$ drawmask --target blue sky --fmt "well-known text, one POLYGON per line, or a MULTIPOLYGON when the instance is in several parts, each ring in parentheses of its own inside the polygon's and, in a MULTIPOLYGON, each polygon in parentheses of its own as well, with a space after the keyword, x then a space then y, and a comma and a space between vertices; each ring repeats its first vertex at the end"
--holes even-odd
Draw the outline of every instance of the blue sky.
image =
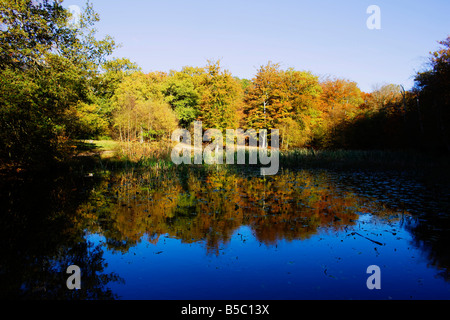
MULTIPOLYGON (((403 84, 407 89, 411 88, 415 72, 423 69, 430 52, 439 48, 437 41, 445 39, 450 33, 450 0, 417 1, 413 0, 345 0, 341 1, 321 0, 280 0, 276 1, 254 0, 199 1, 149 0, 92 0, 95 10, 100 14, 101 20, 97 25, 99 35, 110 34, 123 46, 115 52, 114 57, 126 57, 140 65, 144 72, 178 70, 185 66, 204 66, 207 60, 221 59, 222 65, 236 77, 252 79, 259 67, 270 61, 280 63, 283 69, 292 67, 298 70, 307 70, 319 76, 335 76, 355 81, 363 91, 370 92, 374 85, 385 83, 403 84), (365 23, 370 15, 365 12, 370 5, 378 5, 381 10, 381 30, 369 30, 365 23)), ((64 0, 64 6, 76 5, 83 7, 86 0, 64 0)))

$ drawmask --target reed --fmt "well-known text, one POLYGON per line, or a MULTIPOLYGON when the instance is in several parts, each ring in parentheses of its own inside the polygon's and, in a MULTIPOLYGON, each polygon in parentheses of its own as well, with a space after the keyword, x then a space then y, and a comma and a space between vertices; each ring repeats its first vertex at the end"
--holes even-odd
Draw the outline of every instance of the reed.
MULTIPOLYGON (((428 180, 448 182, 450 175, 449 157, 443 157, 406 150, 402 151, 376 150, 330 150, 296 149, 287 151, 280 151, 280 169, 308 169, 312 168, 323 169, 364 170, 393 170, 401 172, 410 172, 424 177, 428 180)), ((114 141, 92 141, 91 145, 98 151, 96 158, 84 157, 82 167, 86 170, 114 171, 119 170, 145 170, 151 172, 154 176, 170 178, 174 174, 182 174, 187 170, 193 169, 200 173, 206 173, 211 171, 224 170, 235 172, 253 171, 257 172, 263 165, 226 165, 226 156, 224 152, 224 165, 208 165, 203 162, 199 165, 175 165, 171 159, 172 144, 165 142, 140 143, 136 142, 122 143, 114 141), (111 156, 103 156, 107 153, 111 156)), ((245 151, 246 164, 249 158, 249 151, 245 151)), ((237 163, 237 153, 235 153, 235 163, 237 163)))

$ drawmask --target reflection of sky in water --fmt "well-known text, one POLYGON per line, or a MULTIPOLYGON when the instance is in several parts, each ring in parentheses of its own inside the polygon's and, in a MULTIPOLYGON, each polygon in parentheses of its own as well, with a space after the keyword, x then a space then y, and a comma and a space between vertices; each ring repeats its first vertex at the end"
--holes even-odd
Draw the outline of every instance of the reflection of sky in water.
POLYGON ((427 187, 405 176, 388 174, 336 173, 325 171, 287 171, 266 179, 241 171, 184 168, 160 173, 128 171, 89 176, 55 176, 45 180, 5 182, 0 193, 0 206, 5 212, 0 218, 0 297, 51 299, 110 299, 115 297, 145 299, 404 299, 449 299, 450 279, 450 213, 449 196, 437 186, 427 187), (75 292, 66 289, 66 267, 74 264, 80 266, 82 273, 82 289, 75 292), (366 288, 367 268, 370 264, 381 267, 381 291, 371 291, 366 288))
MULTIPOLYGON (((110 284, 111 289, 123 299, 373 299, 406 299, 449 298, 450 285, 443 285, 443 280, 435 277, 436 269, 427 267, 427 261, 418 250, 409 245, 410 238, 406 231, 397 229, 395 237, 384 225, 375 226, 367 225, 371 232, 365 232, 359 226, 346 232, 327 234, 326 230, 306 240, 289 242, 281 241, 275 246, 267 246, 256 241, 249 227, 243 227, 236 231, 229 243, 221 247, 218 255, 205 255, 204 245, 200 243, 182 245, 180 240, 168 237, 161 237, 156 245, 148 243, 145 239, 126 254, 105 252, 104 257, 108 264, 105 272, 117 272, 125 280, 124 284, 110 284), (373 264, 380 266, 382 274, 382 291, 371 291, 366 288, 367 267, 373 264), (382 235, 385 246, 375 245, 363 237, 348 235, 355 229, 364 235, 370 235, 377 240, 382 235)), ((88 239, 95 242, 102 241, 102 237, 93 236, 88 239)))
MULTIPOLYGON (((228 240, 219 242, 215 251, 207 251, 208 241, 200 238, 190 242, 181 239, 177 235, 164 233, 152 239, 146 234, 126 251, 105 250, 104 258, 108 265, 105 271, 118 273, 124 280, 124 284, 114 283, 110 285, 113 292, 126 299, 411 299, 448 299, 450 295, 450 284, 437 274, 443 271, 430 263, 428 256, 415 242, 410 231, 404 227, 415 218, 403 213, 405 204, 422 211, 406 197, 420 190, 418 185, 412 184, 408 187, 401 178, 397 189, 392 181, 388 182, 392 192, 383 203, 390 202, 393 206, 402 209, 385 214, 378 215, 361 210, 351 223, 336 226, 343 217, 335 217, 336 221, 321 223, 307 237, 288 240, 279 234, 276 241, 261 240, 260 220, 249 221, 244 218, 228 240), (366 268, 371 265, 380 265, 382 290, 368 290, 366 286, 366 268)), ((336 190, 343 195, 350 190, 364 192, 348 182, 359 175, 349 177, 332 175, 328 182, 337 183, 336 190)), ((374 181, 365 181, 364 195, 372 199, 378 193, 384 195, 386 181, 378 182, 374 181)), ((94 233, 87 238, 96 244, 106 242, 105 238, 94 233)), ((208 194, 217 193, 220 188, 201 191, 208 194)), ((318 185, 320 179, 312 182, 321 191, 328 189, 318 185)), ((415 200, 421 202, 425 195, 421 193, 415 200)), ((308 195, 308 199, 317 198, 314 194, 308 195)), ((291 181, 291 185, 297 185, 299 181, 291 181)))

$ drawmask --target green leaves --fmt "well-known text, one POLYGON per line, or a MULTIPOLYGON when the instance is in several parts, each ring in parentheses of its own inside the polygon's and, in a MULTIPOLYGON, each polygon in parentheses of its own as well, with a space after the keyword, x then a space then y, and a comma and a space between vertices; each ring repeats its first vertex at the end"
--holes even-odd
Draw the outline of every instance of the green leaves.
POLYGON ((175 113, 170 106, 165 100, 160 88, 164 82, 165 76, 159 73, 147 74, 140 72, 135 72, 124 77, 122 81, 118 86, 111 100, 114 107, 112 114, 112 123, 114 127, 116 135, 123 141, 131 141, 133 140, 142 142, 156 138, 168 137, 178 124, 178 120, 175 113))
POLYGON ((200 94, 198 89, 195 84, 194 78, 183 72, 174 72, 162 85, 162 92, 165 97, 165 99, 171 106, 177 115, 181 126, 186 129, 193 121, 195 121, 199 114, 198 106, 200 99, 200 94))
POLYGON ((95 82, 97 84, 98 68, 115 47, 114 41, 108 36, 101 40, 96 39, 93 25, 99 19, 89 2, 81 20, 80 28, 70 28, 67 22, 70 17, 69 11, 62 7, 61 1, 1 0, 0 5, 0 21, 3 30, 0 34, 0 91, 2 98, 0 102, 0 160, 10 165, 31 167, 51 165, 54 160, 63 160, 68 156, 70 140, 68 134, 76 136, 82 127, 92 126, 92 131, 96 127, 104 127, 98 116, 99 105, 90 105, 95 82))
POLYGON ((1 0, 0 5, 1 22, 6 30, 0 33, 0 68, 11 67, 43 67, 45 64, 44 55, 64 44, 72 43, 75 39, 75 32, 66 27, 66 22, 69 16, 68 12, 60 5, 60 1, 55 1, 52 3, 48 0, 37 2, 29 0, 1 0))
POLYGON ((213 128, 223 130, 230 128, 236 128, 238 124, 237 113, 242 92, 241 86, 231 75, 227 70, 222 71, 220 65, 220 61, 213 62, 208 61, 206 72, 201 79, 201 88, 202 95, 200 103, 200 119, 207 130, 213 128))

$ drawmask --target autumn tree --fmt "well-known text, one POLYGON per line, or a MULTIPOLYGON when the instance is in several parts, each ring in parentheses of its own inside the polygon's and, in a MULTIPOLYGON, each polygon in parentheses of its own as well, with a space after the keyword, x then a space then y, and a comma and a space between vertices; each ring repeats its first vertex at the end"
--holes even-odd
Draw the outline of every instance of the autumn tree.
POLYGON ((140 72, 135 72, 125 77, 116 90, 112 100, 114 105, 113 118, 113 124, 118 136, 121 141, 137 141, 144 142, 144 140, 166 137, 178 126, 178 120, 176 114, 165 100, 161 90, 161 86, 164 82, 166 78, 165 74, 156 72, 147 74, 140 72))
POLYGON ((237 111, 239 107, 239 99, 241 95, 241 86, 232 76, 227 70, 222 70, 220 66, 220 61, 213 62, 208 60, 208 64, 205 69, 207 71, 202 76, 200 83, 201 98, 199 104, 199 119, 202 121, 205 128, 213 128, 223 130, 230 128, 236 128, 238 124, 237 111))
POLYGON ((279 64, 274 64, 270 61, 266 66, 262 66, 259 70, 248 89, 245 99, 246 106, 245 111, 247 118, 247 123, 249 127, 268 130, 282 127, 282 139, 287 139, 291 141, 304 142, 299 144, 293 142, 292 145, 302 145, 308 140, 305 137, 310 128, 311 120, 315 115, 313 110, 317 99, 321 91, 317 77, 308 72, 298 71, 293 69, 281 70, 279 64), (304 136, 302 138, 298 137, 298 130, 292 130, 292 127, 295 122, 304 136), (291 137, 287 137, 288 133, 291 137))
POLYGON ((352 120, 360 111, 360 106, 364 103, 363 94, 355 82, 346 79, 334 78, 327 78, 321 82, 322 92, 320 98, 320 102, 317 109, 320 113, 319 119, 320 119, 315 131, 315 142, 318 146, 329 147, 333 145, 340 137, 336 128, 344 123, 352 120))
MULTIPOLYGON (((279 64, 274 64, 270 62, 265 66, 261 66, 251 84, 245 97, 247 121, 249 127, 265 129, 270 128, 275 128, 277 118, 280 118, 287 111, 281 111, 283 109, 283 103, 286 103, 283 98, 283 84, 281 72, 279 64), (282 114, 278 115, 280 110, 282 114)), ((285 104, 285 109, 287 109, 285 104)))
POLYGON ((385 84, 381 85, 375 85, 373 90, 370 95, 370 97, 368 101, 368 105, 370 109, 375 110, 386 110, 391 107, 395 105, 400 101, 402 97, 401 93, 402 89, 400 85, 390 84, 385 84))
POLYGON ((291 68, 283 72, 283 81, 286 98, 290 106, 288 110, 291 111, 279 121, 284 124, 290 119, 294 120, 299 126, 287 131, 287 135, 281 137, 287 140, 285 144, 295 147, 304 147, 310 143, 314 133, 320 124, 321 115, 318 109, 319 101, 322 90, 318 77, 307 71, 297 71, 291 68))
POLYGON ((362 103, 364 103, 363 94, 357 85, 357 83, 349 80, 336 78, 337 79, 328 79, 320 84, 323 90, 321 98, 324 105, 324 112, 326 112, 330 118, 344 119, 353 117, 362 103))

